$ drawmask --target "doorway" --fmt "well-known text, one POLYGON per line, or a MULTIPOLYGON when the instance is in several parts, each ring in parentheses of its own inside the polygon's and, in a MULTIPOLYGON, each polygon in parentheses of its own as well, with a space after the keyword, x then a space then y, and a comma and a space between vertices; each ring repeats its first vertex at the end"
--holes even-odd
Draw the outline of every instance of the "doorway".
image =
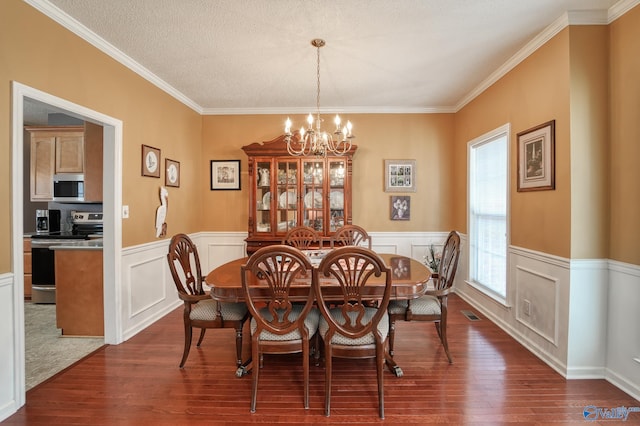
POLYGON ((14 279, 13 305, 14 323, 12 352, 16 354, 14 361, 14 383, 8 385, 17 392, 15 396, 17 408, 25 404, 25 364, 24 335, 25 329, 22 242, 24 225, 23 220, 23 178, 24 174, 23 159, 24 138, 23 134, 25 102, 35 102, 56 112, 63 112, 67 115, 103 126, 103 171, 103 210, 104 228, 103 245, 104 267, 103 271, 104 287, 104 344, 119 344, 122 340, 122 331, 119 326, 120 320, 118 314, 120 307, 117 295, 120 294, 121 284, 120 262, 122 246, 122 226, 120 214, 122 202, 122 121, 16 82, 12 83, 12 177, 12 252, 14 279))

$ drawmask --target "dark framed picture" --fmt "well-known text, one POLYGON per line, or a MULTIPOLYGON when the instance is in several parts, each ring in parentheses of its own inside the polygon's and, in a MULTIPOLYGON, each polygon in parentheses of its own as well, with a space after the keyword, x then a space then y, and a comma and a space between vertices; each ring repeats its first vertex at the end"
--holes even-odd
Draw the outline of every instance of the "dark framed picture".
POLYGON ((142 176, 146 176, 151 177, 160 178, 161 167, 160 164, 161 157, 161 153, 160 149, 145 145, 142 145, 142 176))
POLYGON ((384 160, 385 192, 415 192, 416 190, 415 182, 416 166, 416 160, 384 160))
POLYGON ((241 190, 240 171, 240 167, 241 163, 240 160, 211 160, 210 165, 210 174, 211 190, 241 190))
POLYGON ((391 220, 410 220, 410 196, 390 196, 390 200, 391 208, 390 216, 391 220))
POLYGON ((555 119, 517 134, 518 177, 517 188, 518 192, 546 190, 551 190, 555 189, 555 119))
POLYGON ((165 159, 165 186, 172 187, 180 187, 180 163, 177 161, 169 159, 165 159))

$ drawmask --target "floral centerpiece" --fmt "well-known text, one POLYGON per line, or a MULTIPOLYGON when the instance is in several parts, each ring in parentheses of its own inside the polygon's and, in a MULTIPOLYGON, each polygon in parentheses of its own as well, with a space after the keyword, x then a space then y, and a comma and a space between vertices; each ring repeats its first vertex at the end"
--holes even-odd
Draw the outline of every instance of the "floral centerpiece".
POLYGON ((429 251, 424 257, 424 263, 431 269, 433 273, 438 273, 441 259, 441 253, 434 249, 433 243, 429 246, 429 251))

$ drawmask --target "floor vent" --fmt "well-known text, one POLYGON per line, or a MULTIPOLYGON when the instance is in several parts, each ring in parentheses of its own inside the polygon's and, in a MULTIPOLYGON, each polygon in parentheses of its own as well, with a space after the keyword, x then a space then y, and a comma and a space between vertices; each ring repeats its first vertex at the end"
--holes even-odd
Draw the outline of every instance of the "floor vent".
POLYGON ((469 320, 472 321, 479 321, 480 319, 479 317, 475 315, 472 311, 466 310, 461 310, 462 314, 469 320))

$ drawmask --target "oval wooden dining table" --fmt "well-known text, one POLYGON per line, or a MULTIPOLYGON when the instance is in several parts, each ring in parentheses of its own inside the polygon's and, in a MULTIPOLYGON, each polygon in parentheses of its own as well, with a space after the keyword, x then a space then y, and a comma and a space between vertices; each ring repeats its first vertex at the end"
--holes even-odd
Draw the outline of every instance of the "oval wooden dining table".
MULTIPOLYGON (((400 300, 414 299, 423 295, 428 289, 428 283, 431 276, 430 270, 422 263, 409 257, 393 254, 379 254, 391 271, 392 277, 392 290, 391 299, 400 300)), ((224 302, 244 302, 244 298, 241 280, 241 266, 247 262, 248 257, 236 259, 221 265, 209 272, 205 278, 206 284, 211 287, 210 294, 213 299, 224 302)), ((402 377, 402 371, 389 354, 386 354, 386 363, 391 372, 398 377, 402 377)), ((239 378, 249 371, 251 360, 247 360, 235 373, 239 378)), ((311 275, 309 274, 308 280, 300 283, 301 294, 309 290, 304 290, 310 283, 311 275)), ((291 290, 292 300, 296 299, 295 285, 291 290)), ((326 279, 326 286, 332 286, 331 279, 326 279)), ((341 301, 341 295, 336 292, 336 301, 341 301)), ((375 286, 375 277, 371 280, 371 284, 375 286)), ((380 279, 380 285, 384 285, 384 280, 380 279)), ((269 297, 265 292, 265 302, 269 297)))

